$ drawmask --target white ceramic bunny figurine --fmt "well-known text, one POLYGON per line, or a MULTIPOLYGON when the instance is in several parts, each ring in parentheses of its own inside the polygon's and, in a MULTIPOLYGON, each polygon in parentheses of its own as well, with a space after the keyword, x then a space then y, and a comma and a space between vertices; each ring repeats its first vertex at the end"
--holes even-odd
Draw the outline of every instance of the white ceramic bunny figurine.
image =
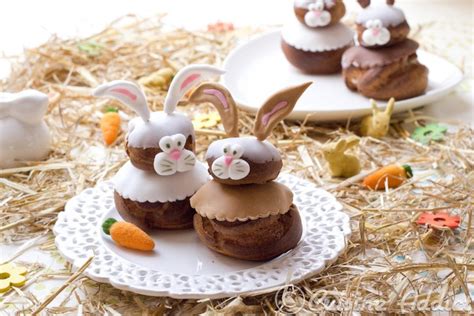
POLYGON ((36 90, 26 90, 18 93, 0 93, 0 169, 20 166, 27 161, 36 161, 44 159, 48 154, 50 147, 50 136, 48 128, 43 119, 48 107, 48 96, 36 90))

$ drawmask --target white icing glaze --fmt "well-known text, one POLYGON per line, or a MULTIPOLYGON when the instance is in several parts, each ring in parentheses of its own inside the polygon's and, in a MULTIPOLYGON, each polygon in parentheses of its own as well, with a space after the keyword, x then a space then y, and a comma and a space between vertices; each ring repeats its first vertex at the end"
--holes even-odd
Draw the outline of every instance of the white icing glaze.
MULTIPOLYGON (((308 9, 310 5, 316 2, 318 0, 295 0, 294 4, 295 6, 296 7, 301 8, 308 9)), ((334 0, 323 0, 325 8, 329 8, 328 9, 332 8, 335 4, 336 1, 334 0)))
POLYGON ((93 91, 93 95, 97 97, 111 97, 116 99, 127 105, 131 108, 138 114, 139 114, 144 121, 148 121, 150 117, 150 112, 147 104, 147 100, 145 95, 139 86, 132 82, 121 80, 114 81, 103 84, 98 87, 93 91))
POLYGON ((188 91, 210 77, 222 75, 226 72, 219 68, 213 66, 207 65, 202 65, 197 64, 193 65, 190 65, 183 68, 179 71, 173 79, 170 85, 164 104, 164 111, 167 113, 173 113, 179 101, 184 95, 188 91))
POLYGON ((406 21, 405 15, 402 10, 396 7, 388 5, 385 3, 375 3, 377 4, 372 4, 368 7, 362 10, 359 14, 356 19, 356 23, 365 25, 366 21, 378 19, 382 21, 384 27, 388 27, 393 26, 397 26, 401 24, 406 21))
POLYGON ((22 165, 22 161, 35 161, 45 159, 50 149, 50 135, 47 127, 43 120, 43 117, 47 110, 48 102, 48 97, 44 94, 38 91, 32 90, 27 90, 19 93, 0 93, 0 168, 8 168, 22 165))
POLYGON ((384 27, 381 21, 377 19, 378 20, 371 20, 367 21, 365 25, 367 29, 363 32, 362 37, 363 42, 366 46, 383 45, 387 44, 390 40, 390 33, 388 29, 384 27))
POLYGON ((202 163, 198 162, 193 169, 187 172, 179 173, 169 176, 164 177, 151 172, 144 171, 134 167, 131 162, 127 162, 117 173, 112 180, 114 184, 114 189, 124 198, 140 202, 173 202, 178 200, 182 200, 193 195, 196 191, 210 179, 207 169, 202 163))
POLYGON ((176 112, 169 114, 162 112, 151 112, 150 119, 148 122, 144 122, 141 118, 135 118, 130 121, 127 139, 129 146, 137 148, 155 148, 159 146, 160 139, 165 136, 170 136, 176 134, 183 134, 186 138, 192 135, 193 141, 195 137, 193 125, 190 119, 182 113, 176 112))
POLYGON ((351 44, 353 40, 354 35, 353 31, 342 23, 338 23, 334 25, 316 30, 307 27, 297 21, 295 21, 285 26, 282 30, 282 39, 288 44, 296 48, 304 51, 317 52, 328 51, 338 49, 351 44))
POLYGON ((281 159, 280 153, 278 151, 270 142, 266 141, 260 141, 254 137, 241 137, 239 138, 228 138, 219 140, 214 142, 210 145, 206 154, 206 159, 215 159, 222 156, 224 146, 228 145, 232 145, 239 144, 243 148, 244 152, 241 158, 247 158, 253 162, 258 163, 262 163, 272 161, 280 161, 281 159))
POLYGON ((239 158, 243 157, 244 150, 242 146, 238 144, 230 145, 232 144, 228 144, 223 147, 223 151, 222 156, 213 161, 211 168, 214 175, 221 179, 226 179, 239 180, 244 178, 248 175, 250 171, 250 167, 248 163, 244 160, 239 158))
POLYGON ((196 158, 194 153, 184 148, 186 141, 186 137, 181 134, 174 134, 176 135, 162 137, 159 143, 159 146, 162 151, 155 156, 154 163, 154 168, 157 173, 162 176, 169 176, 179 172, 186 172, 192 170, 196 162, 196 158))

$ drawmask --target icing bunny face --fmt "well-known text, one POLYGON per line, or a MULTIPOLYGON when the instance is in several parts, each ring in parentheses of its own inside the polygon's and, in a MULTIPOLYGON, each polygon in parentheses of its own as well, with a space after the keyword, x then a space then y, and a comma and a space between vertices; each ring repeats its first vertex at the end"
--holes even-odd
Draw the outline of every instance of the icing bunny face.
POLYGON ((223 146, 222 151, 223 155, 216 159, 212 164, 211 169, 214 175, 221 179, 225 179, 240 180, 246 177, 250 172, 250 167, 248 163, 244 160, 239 158, 241 158, 244 152, 243 147, 238 144, 227 144, 223 146))
POLYGON ((323 0, 316 0, 316 2, 308 5, 308 11, 305 15, 304 19, 306 24, 310 27, 323 27, 328 25, 331 21, 331 15, 328 11, 324 10, 325 4, 323 0))
POLYGON ((161 139, 159 143, 160 148, 163 152, 159 153, 155 156, 154 165, 155 171, 162 176, 169 176, 179 172, 185 172, 190 171, 194 167, 196 160, 194 153, 188 150, 184 149, 184 147, 186 140, 185 135, 180 134, 170 136, 166 136, 161 139))
POLYGON ((362 35, 362 39, 365 45, 368 46, 383 45, 387 44, 390 40, 390 31, 384 27, 382 21, 378 19, 374 19, 376 20, 371 20, 367 21, 365 25, 366 29, 362 35))

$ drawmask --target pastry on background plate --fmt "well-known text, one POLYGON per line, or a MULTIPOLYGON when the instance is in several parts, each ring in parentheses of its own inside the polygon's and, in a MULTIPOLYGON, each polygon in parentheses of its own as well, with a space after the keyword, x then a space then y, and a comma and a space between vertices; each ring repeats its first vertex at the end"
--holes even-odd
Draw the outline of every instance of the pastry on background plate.
POLYGON ((369 0, 359 0, 359 2, 363 8, 356 18, 356 26, 358 41, 361 46, 370 47, 375 47, 390 46, 402 42, 407 38, 410 28, 406 20, 405 15, 402 10, 394 6, 394 0, 387 0, 385 4, 381 1, 373 3, 369 0))
MULTIPOLYGON (((190 197, 204 184, 210 180, 205 165, 196 161, 194 150, 195 135, 191 120, 183 114, 174 111, 181 97, 211 75, 219 75, 224 72, 217 68, 206 65, 190 65, 179 71, 172 81, 165 103, 163 112, 150 112, 143 92, 136 84, 126 81, 115 81, 101 85, 94 91, 94 95, 116 98, 136 111, 140 116, 130 120, 126 149, 130 159, 117 173, 113 179, 115 205, 122 218, 143 228, 176 229, 191 228, 194 214, 194 210, 190 205, 190 197)), ((218 91, 214 91, 211 85, 205 92, 213 97, 221 97, 218 91)))
POLYGON ((345 6, 342 0, 295 0, 294 5, 294 11, 297 18, 302 24, 312 28, 324 27, 336 24, 340 21, 345 14, 346 11, 345 6))
MULTIPOLYGON (((295 247, 302 235, 302 225, 297 207, 293 203, 293 194, 286 186, 273 181, 279 174, 281 167, 281 158, 273 145, 265 140, 271 133, 275 126, 291 112, 300 97, 311 83, 306 83, 301 85, 283 90, 269 98, 257 113, 254 128, 254 137, 229 138, 212 143, 206 156, 211 174, 214 179, 201 187, 191 199, 191 205, 196 211, 194 218, 194 227, 200 239, 209 248, 224 255, 240 259, 259 261, 274 258, 295 247)), ((237 112, 228 111, 227 114, 234 113, 227 119, 238 122, 237 112)))
POLYGON ((352 90, 358 92, 367 97, 382 100, 387 100, 393 97, 398 100, 406 99, 418 96, 424 93, 428 84, 428 69, 418 61, 416 52, 419 46, 417 42, 408 39, 403 42, 394 46, 376 49, 369 49, 361 46, 351 48, 344 54, 342 63, 343 67, 343 73, 347 87, 352 90))
POLYGON ((338 23, 334 25, 316 30, 309 28, 299 22, 295 21, 283 27, 282 32, 282 40, 281 44, 283 52, 290 63, 304 73, 313 74, 332 74, 341 71, 341 60, 344 52, 353 45, 353 31, 342 23, 338 23))
POLYGON ((341 68, 340 62, 344 51, 353 45, 353 31, 338 21, 345 15, 345 7, 343 2, 339 0, 296 0, 294 4, 296 19, 284 26, 281 32, 282 37, 281 46, 284 54, 290 63, 304 73, 313 74, 331 74, 339 72, 341 68))

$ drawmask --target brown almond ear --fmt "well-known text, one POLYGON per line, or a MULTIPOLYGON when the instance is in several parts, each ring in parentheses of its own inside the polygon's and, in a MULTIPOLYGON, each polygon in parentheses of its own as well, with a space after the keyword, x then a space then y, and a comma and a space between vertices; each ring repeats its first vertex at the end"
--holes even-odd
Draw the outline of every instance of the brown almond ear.
POLYGON ((195 103, 199 104, 207 102, 212 104, 218 111, 222 121, 226 133, 231 137, 239 137, 238 126, 238 113, 235 101, 229 91, 222 85, 215 83, 203 83, 195 89, 189 97, 189 101, 195 103))
MULTIPOLYGON (((370 0, 358 0, 358 2, 362 8, 365 8, 369 6, 371 2, 370 0)), ((388 1, 390 0, 386 0, 388 1)))
POLYGON ((392 6, 395 4, 395 0, 386 0, 386 4, 392 6))
POLYGON ((284 89, 278 92, 269 98, 259 110, 256 117, 254 128, 254 135, 261 141, 265 140, 270 134, 276 125, 288 115, 289 115, 295 106, 298 100, 304 92, 313 82, 309 82, 293 87, 284 89))

